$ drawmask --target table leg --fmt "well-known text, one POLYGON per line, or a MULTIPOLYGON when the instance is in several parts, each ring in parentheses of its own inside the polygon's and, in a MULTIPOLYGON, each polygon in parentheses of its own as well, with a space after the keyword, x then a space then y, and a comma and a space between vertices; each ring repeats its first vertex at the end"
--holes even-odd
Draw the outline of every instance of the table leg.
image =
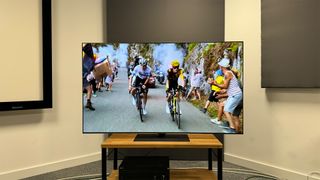
POLYGON ((114 148, 114 158, 113 163, 114 161, 113 169, 116 170, 118 169, 117 160, 118 162, 118 156, 117 158, 118 154, 118 149, 116 148, 114 148))
POLYGON ((107 174, 106 170, 107 166, 106 157, 106 148, 102 148, 101 156, 102 170, 101 169, 102 176, 102 180, 106 180, 107 178, 107 174))
POLYGON ((212 153, 212 148, 209 148, 208 151, 208 170, 212 170, 212 157, 213 151, 212 153))
POLYGON ((222 148, 218 148, 220 149, 217 149, 218 157, 218 165, 217 163, 218 167, 218 171, 217 169, 218 176, 218 180, 222 180, 223 176, 222 158, 223 154, 222 152, 222 148))

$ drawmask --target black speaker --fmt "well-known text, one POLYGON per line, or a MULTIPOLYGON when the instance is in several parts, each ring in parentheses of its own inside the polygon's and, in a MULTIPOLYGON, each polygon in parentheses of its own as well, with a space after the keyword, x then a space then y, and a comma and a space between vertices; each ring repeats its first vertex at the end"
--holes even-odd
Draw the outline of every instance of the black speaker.
POLYGON ((169 157, 153 156, 147 157, 149 156, 128 156, 130 157, 125 157, 119 167, 119 180, 169 180, 169 157))

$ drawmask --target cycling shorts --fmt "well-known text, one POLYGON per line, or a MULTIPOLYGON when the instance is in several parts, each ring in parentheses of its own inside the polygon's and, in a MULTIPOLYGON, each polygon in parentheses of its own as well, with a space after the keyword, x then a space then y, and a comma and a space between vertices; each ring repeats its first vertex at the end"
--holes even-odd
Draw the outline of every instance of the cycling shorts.
MULTIPOLYGON (((134 76, 132 80, 132 85, 133 87, 137 87, 141 86, 145 83, 146 79, 142 79, 137 76, 134 76)), ((148 87, 147 84, 145 89, 142 89, 142 92, 147 93, 148 93, 148 87)))

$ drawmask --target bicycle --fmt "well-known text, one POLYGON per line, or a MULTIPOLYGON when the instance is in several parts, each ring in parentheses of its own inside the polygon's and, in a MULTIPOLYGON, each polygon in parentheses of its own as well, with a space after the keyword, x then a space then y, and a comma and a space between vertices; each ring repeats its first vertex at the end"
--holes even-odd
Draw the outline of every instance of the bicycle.
POLYGON ((180 99, 177 95, 177 91, 180 91, 176 89, 174 89, 170 91, 170 95, 171 94, 169 98, 170 98, 169 105, 170 112, 172 120, 173 122, 174 120, 177 124, 179 130, 181 127, 181 115, 180 110, 181 112, 180 107, 180 99))
POLYGON ((137 110, 138 110, 141 122, 143 122, 143 116, 142 118, 143 114, 143 110, 142 105, 141 94, 143 93, 142 90, 142 86, 139 85, 136 90, 135 96, 134 96, 135 98, 137 110))

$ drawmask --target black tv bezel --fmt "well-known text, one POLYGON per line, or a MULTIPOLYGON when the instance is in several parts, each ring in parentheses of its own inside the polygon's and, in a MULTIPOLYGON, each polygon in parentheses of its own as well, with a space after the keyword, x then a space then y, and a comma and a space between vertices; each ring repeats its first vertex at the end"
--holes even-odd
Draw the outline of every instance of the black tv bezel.
POLYGON ((0 102, 0 111, 19 110, 33 109, 37 109, 52 108, 52 13, 52 0, 42 0, 41 10, 42 14, 42 50, 43 58, 42 56, 43 65, 42 69, 43 73, 43 100, 25 101, 16 101, 4 102, 0 102))
MULTIPOLYGON (((108 132, 104 131, 86 132, 84 129, 84 99, 82 95, 82 114, 81 112, 82 117, 82 134, 86 135, 87 134, 118 134, 122 133, 133 134, 149 134, 157 136, 165 134, 175 135, 192 134, 215 134, 220 135, 218 134, 225 135, 243 135, 244 133, 244 123, 243 121, 242 129, 242 133, 228 133, 222 132, 224 133, 218 132, 199 132, 195 131, 187 132, 188 131, 180 132, 173 132, 169 131, 165 132, 159 131, 161 132, 155 131, 154 132, 148 131, 143 132, 135 131, 110 131, 108 132)), ((84 44, 91 43, 109 44, 112 43, 216 43, 235 42, 242 43, 243 47, 242 48, 242 54, 244 59, 245 49, 245 40, 226 40, 224 41, 206 42, 196 41, 192 42, 184 41, 186 42, 180 41, 173 41, 153 42, 147 42, 143 41, 139 42, 128 42, 130 41, 122 42, 82 42, 81 46, 82 48, 84 44)), ((245 74, 245 61, 243 61, 243 75, 245 74)), ((243 106, 243 119, 245 116, 245 106, 243 106)), ((244 104, 245 98, 245 94, 243 93, 243 102, 244 104)), ((244 93, 245 86, 244 82, 243 85, 243 91, 244 93)), ((243 76, 243 82, 245 81, 245 76, 243 76)), ((83 91, 83 87, 82 86, 81 91, 82 92, 83 91)), ((81 76, 82 78, 82 73, 81 76)))

